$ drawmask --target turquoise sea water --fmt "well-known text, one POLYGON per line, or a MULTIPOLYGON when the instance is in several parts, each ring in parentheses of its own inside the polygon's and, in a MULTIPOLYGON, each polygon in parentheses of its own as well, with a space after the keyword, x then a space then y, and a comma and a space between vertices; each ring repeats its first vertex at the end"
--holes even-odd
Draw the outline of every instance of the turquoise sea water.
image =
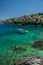
MULTIPOLYGON (((3 55, 4 53, 11 51, 14 46, 18 46, 23 44, 24 47, 27 48, 27 51, 24 54, 23 53, 21 53, 21 56, 22 54, 25 56, 27 55, 27 56, 31 56, 30 54, 34 52, 34 54, 33 55, 35 55, 36 52, 37 50, 37 49, 36 50, 31 47, 31 46, 28 45, 30 45, 34 43, 34 41, 36 41, 36 40, 42 40, 43 39, 43 26, 35 26, 35 25, 0 25, 0 56, 2 54, 3 55), (20 34, 20 33, 19 34, 17 30, 18 28, 22 28, 28 30, 28 33, 25 34, 20 34), (27 44, 27 46, 25 46, 27 44), (29 47, 28 46, 29 46, 29 47), (33 51, 32 51, 33 50, 33 51)), ((43 57, 43 50, 38 50, 38 55, 39 55, 43 57)), ((17 57, 17 54, 15 55, 15 54, 13 56, 17 57)), ((18 55, 20 55, 19 53, 18 55)))
POLYGON ((43 26, 35 26, 23 25, 24 26, 18 25, 0 25, 0 49, 6 48, 8 45, 8 47, 14 44, 15 46, 15 44, 26 43, 30 43, 36 41, 34 40, 38 40, 43 39, 43 26), (24 34, 19 34, 17 30, 18 29, 21 28, 28 30, 28 33, 24 34), (10 43, 13 42, 14 41, 14 43, 10 43))

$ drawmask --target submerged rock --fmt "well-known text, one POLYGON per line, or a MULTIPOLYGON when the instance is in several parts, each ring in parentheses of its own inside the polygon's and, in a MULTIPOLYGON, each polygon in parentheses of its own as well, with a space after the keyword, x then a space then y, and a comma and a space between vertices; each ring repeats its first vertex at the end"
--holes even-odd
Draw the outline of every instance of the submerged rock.
POLYGON ((34 48, 38 48, 42 50, 43 50, 43 40, 38 40, 37 42, 36 40, 32 46, 34 48))
POLYGON ((24 47, 20 46, 15 46, 14 48, 14 52, 19 53, 26 51, 26 49, 24 47))

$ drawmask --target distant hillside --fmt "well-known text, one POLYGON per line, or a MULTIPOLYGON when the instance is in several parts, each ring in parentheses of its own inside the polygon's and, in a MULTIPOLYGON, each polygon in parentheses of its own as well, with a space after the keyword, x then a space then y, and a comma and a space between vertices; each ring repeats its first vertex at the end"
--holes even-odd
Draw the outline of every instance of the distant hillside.
POLYGON ((43 25, 43 13, 38 13, 38 14, 26 15, 21 16, 17 18, 8 19, 4 21, 1 22, 4 24, 29 24, 27 25, 31 24, 38 25, 43 25))
POLYGON ((0 21, 0 25, 2 23, 1 19, 0 21))

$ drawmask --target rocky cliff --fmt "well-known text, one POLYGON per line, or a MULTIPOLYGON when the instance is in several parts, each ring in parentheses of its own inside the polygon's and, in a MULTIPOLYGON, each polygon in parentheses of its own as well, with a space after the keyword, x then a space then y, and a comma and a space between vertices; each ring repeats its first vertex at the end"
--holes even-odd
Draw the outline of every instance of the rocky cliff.
POLYGON ((2 21, 3 24, 30 24, 39 25, 43 25, 43 13, 39 13, 37 14, 27 15, 21 16, 17 18, 13 18, 2 21))

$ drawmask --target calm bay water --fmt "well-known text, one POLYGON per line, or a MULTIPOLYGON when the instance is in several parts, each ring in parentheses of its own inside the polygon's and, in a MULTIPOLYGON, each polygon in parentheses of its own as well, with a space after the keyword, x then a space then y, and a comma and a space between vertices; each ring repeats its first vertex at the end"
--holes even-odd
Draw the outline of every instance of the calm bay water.
POLYGON ((27 43, 31 44, 36 40, 42 40, 43 38, 43 26, 39 26, 31 25, 32 26, 28 25, 0 25, 0 53, 3 53, 7 51, 13 47, 11 46, 22 44, 26 44, 24 43, 29 44, 27 43), (22 28, 28 30, 28 33, 24 34, 19 34, 17 30, 18 28, 22 28))

